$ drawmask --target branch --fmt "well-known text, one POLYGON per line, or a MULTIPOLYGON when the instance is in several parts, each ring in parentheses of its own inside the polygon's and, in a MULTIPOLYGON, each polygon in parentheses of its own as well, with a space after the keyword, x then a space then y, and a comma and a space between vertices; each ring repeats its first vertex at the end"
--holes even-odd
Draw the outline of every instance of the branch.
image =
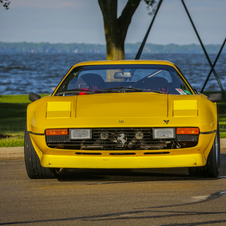
POLYGON ((132 17, 135 12, 141 1, 142 0, 128 0, 128 1, 122 12, 120 17, 118 19, 118 27, 120 28, 120 32, 124 31, 123 32, 125 37, 127 32, 127 31, 132 19, 132 17))

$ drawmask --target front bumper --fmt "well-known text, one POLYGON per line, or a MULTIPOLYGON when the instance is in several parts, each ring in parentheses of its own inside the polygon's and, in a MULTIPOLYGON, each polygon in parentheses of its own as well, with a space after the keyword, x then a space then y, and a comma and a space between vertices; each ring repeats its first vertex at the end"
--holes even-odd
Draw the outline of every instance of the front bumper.
POLYGON ((188 167, 203 166, 206 164, 208 156, 214 141, 215 133, 210 134, 200 134, 199 139, 198 145, 194 147, 177 149, 171 149, 157 150, 152 150, 147 152, 150 154, 145 154, 146 150, 131 150, 132 155, 124 154, 123 155, 124 151, 114 151, 114 153, 120 153, 117 155, 111 155, 112 152, 110 151, 97 150, 90 155, 88 150, 83 150, 83 154, 79 153, 75 150, 55 149, 49 148, 46 144, 45 137, 44 135, 30 134, 31 140, 37 154, 43 167, 62 168, 100 168, 113 169, 144 168, 159 168, 182 167, 188 167), (92 155, 96 152, 101 153, 100 155, 92 155))

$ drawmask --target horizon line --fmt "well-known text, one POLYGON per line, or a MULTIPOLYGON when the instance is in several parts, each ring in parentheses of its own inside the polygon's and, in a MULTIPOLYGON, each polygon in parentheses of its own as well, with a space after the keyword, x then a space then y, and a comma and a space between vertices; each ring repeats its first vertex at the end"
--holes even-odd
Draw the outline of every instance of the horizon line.
MULTIPOLYGON (((5 41, 0 41, 0 43, 14 44, 21 43, 26 43, 39 44, 43 43, 48 44, 65 44, 63 45, 77 44, 94 45, 99 45, 106 46, 106 44, 94 43, 86 43, 82 42, 84 43, 77 42, 71 43, 57 42, 52 43, 47 41, 48 42, 41 41, 41 42, 25 41, 17 41, 13 42, 5 41)), ((202 44, 189 43, 191 44, 178 44, 174 43, 162 44, 150 43, 146 43, 145 45, 149 44, 154 45, 160 45, 164 46, 169 45, 175 45, 179 46, 194 45, 199 46, 202 44)), ((141 44, 141 42, 138 42, 134 43, 125 43, 125 45, 130 44, 134 45, 137 44, 141 44)), ((209 44, 204 44, 207 45, 223 45, 218 43, 219 44, 207 43, 209 44)))

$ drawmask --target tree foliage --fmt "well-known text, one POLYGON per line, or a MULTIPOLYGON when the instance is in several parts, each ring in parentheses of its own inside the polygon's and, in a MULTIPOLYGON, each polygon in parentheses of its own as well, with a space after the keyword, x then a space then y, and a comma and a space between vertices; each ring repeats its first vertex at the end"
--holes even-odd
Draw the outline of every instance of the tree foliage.
POLYGON ((10 1, 8 0, 0 0, 0 7, 2 5, 7 11, 9 9, 10 1))
MULTIPOLYGON (((126 35, 133 16, 140 3, 143 0, 128 0, 120 16, 118 18, 117 14, 118 0, 98 0, 99 5, 102 12, 104 22, 105 36, 106 41, 107 59, 109 60, 113 60, 124 59, 125 53, 124 48, 126 35)), ((154 0, 145 0, 143 1, 147 4, 147 8, 149 9, 155 5, 156 1, 154 0)))

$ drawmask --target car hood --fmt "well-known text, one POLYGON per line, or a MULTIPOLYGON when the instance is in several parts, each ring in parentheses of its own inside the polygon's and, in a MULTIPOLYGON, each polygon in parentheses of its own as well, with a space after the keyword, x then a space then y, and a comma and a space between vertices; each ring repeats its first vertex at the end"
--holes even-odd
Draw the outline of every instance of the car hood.
POLYGON ((167 117, 167 95, 162 94, 150 93, 114 93, 112 94, 108 94, 88 95, 78 96, 77 99, 76 113, 76 117, 80 118, 87 118, 91 117, 98 118, 106 118, 121 117, 125 118, 138 117, 167 117))
POLYGON ((200 131, 211 131, 216 128, 216 123, 217 118, 216 109, 216 105, 201 95, 173 95, 154 93, 135 92, 137 93, 116 93, 96 94, 72 96, 52 96, 42 98, 28 105, 27 113, 28 131, 31 131, 42 134, 46 128, 73 128, 116 127, 120 126, 129 127, 175 127, 183 125, 184 126, 200 127, 200 131))

